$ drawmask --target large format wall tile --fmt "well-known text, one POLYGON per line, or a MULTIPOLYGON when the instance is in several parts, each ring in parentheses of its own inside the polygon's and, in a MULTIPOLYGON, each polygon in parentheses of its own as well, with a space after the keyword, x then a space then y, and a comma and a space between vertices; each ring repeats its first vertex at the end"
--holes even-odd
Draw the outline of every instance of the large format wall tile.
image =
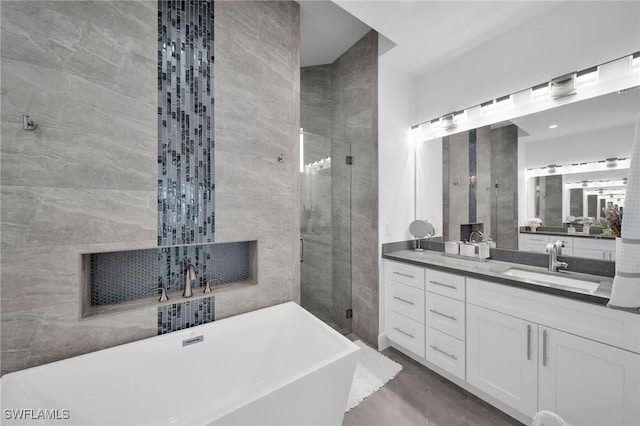
POLYGON ((215 177, 216 199, 216 241, 257 240, 257 267, 258 285, 216 294, 216 319, 291 300, 299 300, 299 189, 298 178, 299 76, 299 6, 294 2, 248 2, 215 2, 215 67, 216 172, 215 177), (284 154, 284 162, 277 161, 280 154, 284 154))
POLYGON ((2 247, 18 248, 23 247, 50 246, 148 240, 154 237, 156 232, 156 192, 142 191, 101 190, 66 188, 54 188, 2 186, 2 247))
MULTIPOLYGON (((336 146, 349 143, 354 165, 350 166, 351 184, 351 277, 353 316, 352 331, 370 344, 377 345, 378 337, 378 253, 377 195, 378 191, 377 176, 377 83, 378 38, 376 31, 371 31, 350 48, 334 62, 332 77, 333 99, 332 136, 336 146)), ((340 233, 334 233, 334 247, 343 247, 344 243, 340 244, 340 233)), ((340 271, 347 271, 346 265, 333 265, 338 274, 335 278, 339 278, 340 271)))
MULTIPOLYGON (((80 253, 153 248, 157 240, 157 1, 33 2, 16 1, 2 3, 2 268, 2 374, 156 335, 158 318, 156 307, 80 320, 80 253), (39 127, 35 132, 21 132, 21 114, 29 114, 39 127)), ((219 241, 258 240, 258 284, 224 289, 216 295, 216 319, 299 298, 299 189, 297 170, 299 114, 299 6, 293 1, 273 2, 215 2, 216 62, 215 94, 222 96, 215 104, 216 151, 229 153, 227 173, 216 189, 219 241), (253 153, 254 159, 248 162, 258 169, 248 181, 242 176, 246 159, 232 153, 253 153), (278 154, 285 153, 285 163, 277 163, 278 154), (247 188, 247 193, 236 193, 236 186, 247 188)))

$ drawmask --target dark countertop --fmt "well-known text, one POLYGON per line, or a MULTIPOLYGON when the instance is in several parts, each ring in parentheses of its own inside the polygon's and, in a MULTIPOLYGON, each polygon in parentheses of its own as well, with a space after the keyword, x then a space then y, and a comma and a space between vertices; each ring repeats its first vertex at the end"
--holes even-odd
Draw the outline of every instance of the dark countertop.
POLYGON ((492 260, 481 262, 458 256, 454 257, 446 256, 441 252, 433 251, 416 252, 411 250, 402 250, 383 254, 383 258, 430 268, 483 280, 488 280, 492 282, 549 294, 600 305, 606 305, 610 298, 613 278, 570 272, 550 273, 544 268, 514 263, 492 260), (547 284, 534 279, 516 277, 503 274, 510 268, 553 275, 590 282, 599 283, 599 287, 594 292, 552 284, 547 284))
POLYGON ((577 237, 594 239, 607 240, 615 240, 615 236, 611 235, 595 234, 583 234, 582 232, 578 232, 571 234, 566 232, 550 231, 531 231, 521 230, 519 231, 521 234, 546 235, 552 235, 556 236, 558 235, 570 237, 577 237))

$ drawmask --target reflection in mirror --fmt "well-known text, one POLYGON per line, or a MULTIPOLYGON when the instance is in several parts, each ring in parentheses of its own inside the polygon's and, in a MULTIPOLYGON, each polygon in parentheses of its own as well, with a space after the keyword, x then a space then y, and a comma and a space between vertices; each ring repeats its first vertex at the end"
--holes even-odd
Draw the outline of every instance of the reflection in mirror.
POLYGON ((624 195, 636 119, 640 112, 640 90, 626 90, 576 102, 510 120, 416 144, 416 209, 419 214, 440 220, 444 241, 465 239, 467 230, 479 230, 494 239, 498 248, 523 249, 520 236, 530 231, 529 222, 543 222, 537 232, 548 230, 566 233, 570 224, 581 234, 584 224, 591 225, 590 234, 599 234, 598 220, 606 222, 603 207, 618 205, 624 211, 624 195), (439 216, 433 216, 433 210, 440 207, 439 216), (434 158, 437 154, 441 161, 434 158))

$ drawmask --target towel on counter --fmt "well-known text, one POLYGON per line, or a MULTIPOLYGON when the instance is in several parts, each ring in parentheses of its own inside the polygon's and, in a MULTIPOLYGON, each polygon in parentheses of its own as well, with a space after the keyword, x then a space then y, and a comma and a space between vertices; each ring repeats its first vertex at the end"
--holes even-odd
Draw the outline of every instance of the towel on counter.
POLYGON ((622 234, 616 245, 616 269, 609 306, 623 308, 640 309, 640 117, 638 117, 632 151, 622 224, 622 234))

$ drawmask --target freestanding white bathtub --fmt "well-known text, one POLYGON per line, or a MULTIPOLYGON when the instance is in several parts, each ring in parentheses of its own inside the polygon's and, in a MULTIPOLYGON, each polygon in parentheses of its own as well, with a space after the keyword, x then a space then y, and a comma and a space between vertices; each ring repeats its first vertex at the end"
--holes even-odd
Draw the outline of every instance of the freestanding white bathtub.
POLYGON ((1 378, 2 424, 111 425, 341 425, 355 367, 357 346, 293 302, 289 302, 196 327, 8 374, 1 378))

